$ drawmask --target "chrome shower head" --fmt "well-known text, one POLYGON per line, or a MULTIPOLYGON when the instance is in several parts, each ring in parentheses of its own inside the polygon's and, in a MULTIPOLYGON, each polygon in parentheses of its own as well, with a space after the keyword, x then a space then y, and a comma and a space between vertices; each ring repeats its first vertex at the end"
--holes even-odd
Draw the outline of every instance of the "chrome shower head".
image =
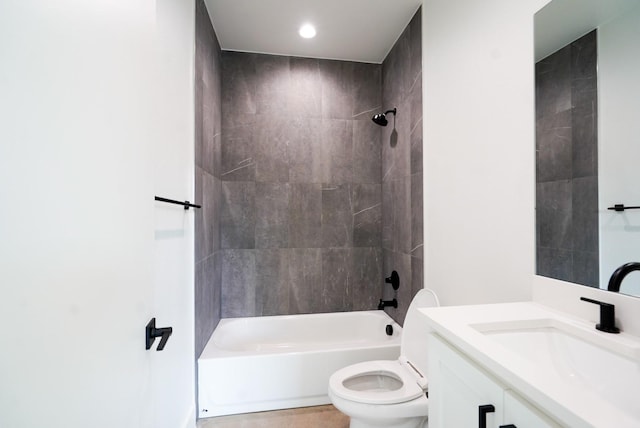
POLYGON ((386 114, 393 113, 394 117, 394 119, 397 111, 396 107, 391 110, 389 110, 383 113, 381 113, 377 114, 372 117, 372 121, 378 125, 383 126, 387 126, 388 122, 386 118, 386 114))

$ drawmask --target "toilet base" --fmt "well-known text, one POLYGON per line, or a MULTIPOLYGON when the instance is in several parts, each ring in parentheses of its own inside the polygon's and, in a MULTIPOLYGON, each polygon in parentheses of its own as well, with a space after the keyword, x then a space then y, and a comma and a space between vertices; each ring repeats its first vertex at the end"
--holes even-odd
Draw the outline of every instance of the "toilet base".
POLYGON ((418 417, 408 418, 386 419, 380 420, 371 420, 355 418, 351 417, 349 428, 428 428, 428 417, 419 418, 418 417))

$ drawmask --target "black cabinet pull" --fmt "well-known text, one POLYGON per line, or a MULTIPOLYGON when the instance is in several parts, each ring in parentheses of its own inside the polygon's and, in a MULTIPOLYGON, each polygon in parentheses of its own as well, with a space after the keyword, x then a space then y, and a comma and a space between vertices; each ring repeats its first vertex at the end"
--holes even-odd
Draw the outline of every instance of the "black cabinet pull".
POLYGON ((507 425, 502 425, 497 428, 517 428, 517 426, 513 424, 509 424, 507 425))
POLYGON ((492 404, 488 404, 486 405, 480 405, 478 409, 479 409, 479 428, 487 428, 487 426, 486 417, 487 413, 491 413, 495 412, 495 408, 492 404))
POLYGON ((156 337, 161 337, 161 339, 156 350, 161 351, 163 350, 168 340, 172 333, 172 327, 158 328, 157 329, 155 325, 156 319, 152 318, 146 326, 145 328, 146 350, 149 350, 152 346, 154 342, 156 337))

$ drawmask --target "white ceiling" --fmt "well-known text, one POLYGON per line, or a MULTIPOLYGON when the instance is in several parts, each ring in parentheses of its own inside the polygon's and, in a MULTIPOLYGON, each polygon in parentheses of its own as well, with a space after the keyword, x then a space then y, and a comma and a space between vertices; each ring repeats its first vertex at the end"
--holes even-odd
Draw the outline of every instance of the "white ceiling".
POLYGON ((381 63, 417 10, 423 0, 205 0, 213 25, 222 49, 282 55, 345 60, 362 62, 381 63), (318 34, 312 39, 303 39, 298 34, 299 25, 307 21, 315 25, 318 34))
POLYGON ((554 0, 535 14, 535 62, 553 53, 582 36, 639 5, 640 1, 636 0, 554 0))

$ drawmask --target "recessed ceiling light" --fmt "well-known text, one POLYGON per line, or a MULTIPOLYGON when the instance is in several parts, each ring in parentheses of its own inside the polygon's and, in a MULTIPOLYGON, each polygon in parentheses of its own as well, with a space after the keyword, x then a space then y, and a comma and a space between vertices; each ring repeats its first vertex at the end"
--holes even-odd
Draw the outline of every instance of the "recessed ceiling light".
POLYGON ((316 30, 314 26, 310 24, 306 23, 307 24, 304 24, 300 27, 299 32, 300 36, 304 38, 311 38, 315 37, 316 33, 316 30))

